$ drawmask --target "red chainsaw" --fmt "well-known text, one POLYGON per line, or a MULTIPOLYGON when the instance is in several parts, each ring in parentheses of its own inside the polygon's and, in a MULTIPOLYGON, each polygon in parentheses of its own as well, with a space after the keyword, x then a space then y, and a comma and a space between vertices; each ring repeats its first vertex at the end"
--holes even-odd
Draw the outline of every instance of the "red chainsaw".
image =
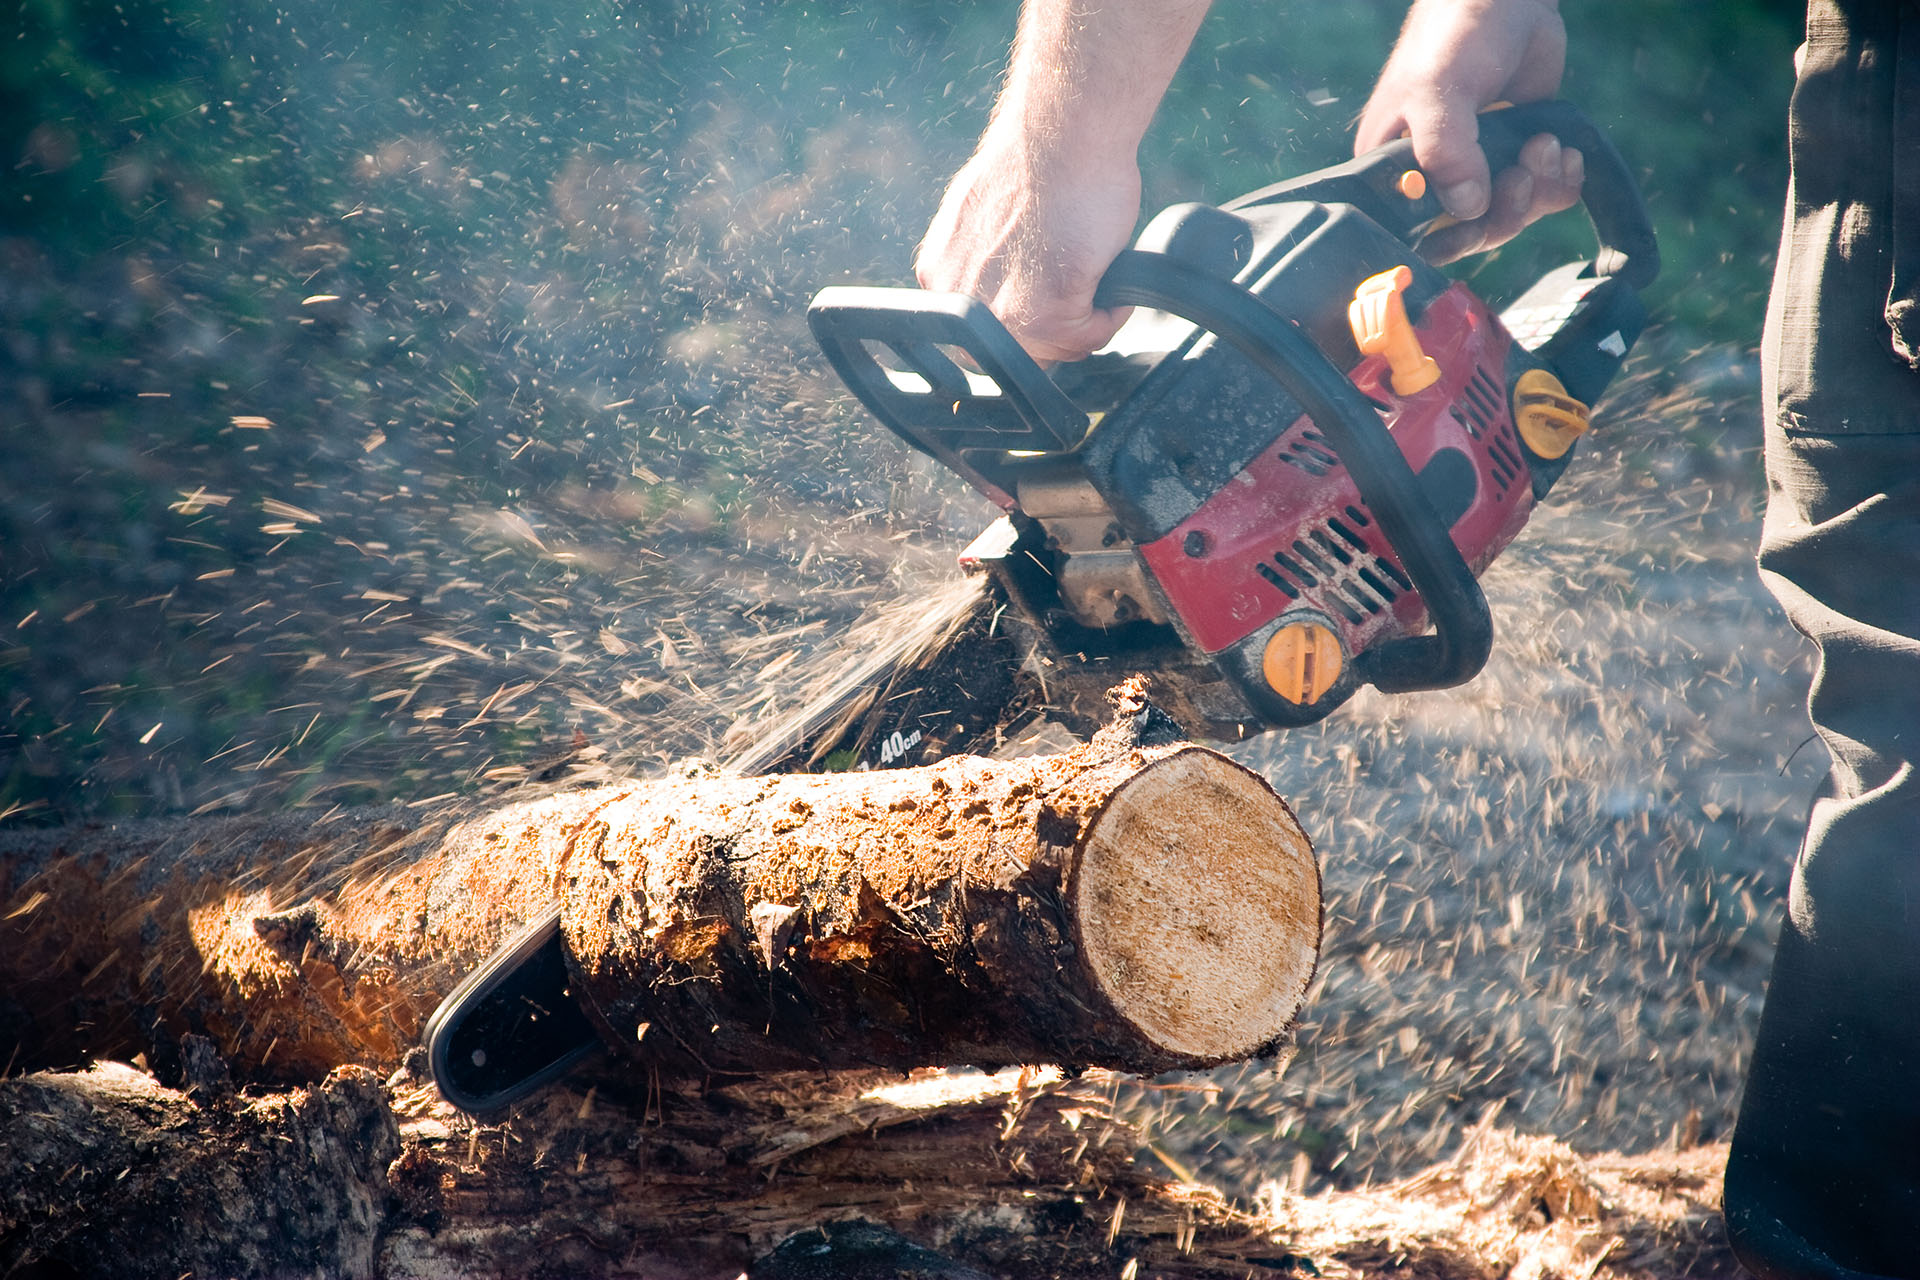
MULTIPOLYGON (((1106 273, 1095 304, 1138 308, 1107 353, 1043 371, 977 300, 908 288, 824 288, 808 310, 811 328, 830 363, 867 408, 900 438, 960 474, 1004 512, 960 557, 986 584, 936 640, 874 652, 837 687, 730 763, 741 772, 901 767, 964 751, 992 752, 1042 718, 1083 734, 1106 720, 1105 690, 1135 671, 1152 674, 1154 700, 1190 733, 1226 739, 1320 720, 1367 683, 1396 693, 1457 685, 1479 672, 1490 652, 1493 624, 1477 578, 1518 533, 1568 465, 1591 411, 1646 322, 1639 293, 1658 273, 1658 251, 1642 197, 1622 156, 1577 108, 1557 101, 1506 108, 1480 117, 1480 140, 1495 173, 1515 163, 1526 140, 1550 132, 1585 157, 1584 204, 1599 241, 1596 256, 1551 270, 1500 313, 1419 255, 1419 242, 1444 216, 1405 140, 1215 207, 1190 203, 1163 211, 1106 273)), ((428 1028, 433 1068, 447 1098, 471 1110, 493 1110, 556 1077, 592 1045, 592 1033, 568 998, 556 916, 536 922, 447 999, 428 1028)))
POLYGON ((1640 192, 1620 154, 1577 108, 1553 101, 1484 114, 1479 137, 1497 173, 1533 135, 1550 132, 1586 157, 1584 201, 1600 242, 1597 256, 1552 270, 1500 313, 1418 255, 1419 238, 1442 217, 1405 141, 1218 206, 1180 205, 1162 212, 1105 275, 1096 305, 1141 307, 1106 354, 1043 372, 978 301, 911 289, 828 287, 812 303, 809 323, 834 369, 882 424, 965 478, 1006 512, 960 559, 992 580, 979 611, 994 624, 958 632, 944 655, 923 655, 858 717, 822 715, 815 731, 759 746, 748 767, 889 767, 989 745, 1020 709, 1084 728, 1104 719, 1103 691, 1132 670, 1152 673, 1155 699, 1190 731, 1224 739, 1319 720, 1367 683, 1391 692, 1448 687, 1473 677, 1489 656, 1493 626, 1477 578, 1514 537, 1566 468, 1590 410, 1645 325, 1639 292, 1658 272, 1657 248, 1640 192))

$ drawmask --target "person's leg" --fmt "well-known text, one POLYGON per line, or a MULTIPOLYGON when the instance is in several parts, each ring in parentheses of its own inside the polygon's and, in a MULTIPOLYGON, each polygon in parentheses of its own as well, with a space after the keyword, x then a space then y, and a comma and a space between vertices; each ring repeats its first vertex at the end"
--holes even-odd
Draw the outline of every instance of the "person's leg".
POLYGON ((1791 112, 1792 192, 1767 322, 1765 403, 1769 501, 1760 559, 1763 575, 1793 622, 1820 651, 1808 710, 1834 762, 1800 851, 1727 1169, 1724 1201, 1729 1229, 1742 1262, 1766 1280, 1867 1275, 1920 1277, 1920 775, 1920 375, 1903 357, 1917 314, 1902 302, 1920 276, 1920 10, 1903 6, 1813 0, 1791 112))
POLYGON ((1920 775, 1920 375, 1898 357, 1888 319, 1890 282, 1897 283, 1912 234, 1892 167, 1899 147, 1920 144, 1902 103, 1920 64, 1905 57, 1907 12, 1813 0, 1807 49, 1792 108, 1793 194, 1768 318, 1766 400, 1769 503, 1761 550, 1761 571, 1791 620, 1820 650, 1808 710, 1834 764, 1801 846, 1733 1143, 1723 1203, 1740 1259, 1763 1279, 1920 1275, 1920 775))
POLYGON ((1772 488, 1762 563, 1789 616, 1819 646, 1821 657, 1809 709, 1835 761, 1824 795, 1815 802, 1798 863, 1734 1138, 1725 1191, 1728 1224, 1743 1262, 1761 1277, 1920 1276, 1920 779, 1913 764, 1920 744, 1920 435, 1794 438, 1776 431, 1768 443, 1772 488))

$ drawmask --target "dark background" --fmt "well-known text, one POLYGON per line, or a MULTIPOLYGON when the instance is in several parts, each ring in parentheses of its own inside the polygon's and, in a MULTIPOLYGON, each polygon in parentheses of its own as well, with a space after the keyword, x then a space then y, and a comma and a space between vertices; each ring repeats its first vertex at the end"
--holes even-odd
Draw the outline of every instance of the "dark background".
MULTIPOLYGON (((209 0, 25 0, 0 70, 0 405, 9 444, 0 483, 0 814, 44 823, 91 815, 427 796, 471 787, 581 733, 629 764, 709 746, 732 661, 697 662, 713 646, 823 623, 777 648, 809 650, 889 584, 903 539, 934 556, 984 514, 953 479, 924 474, 826 382, 797 318, 814 289, 833 281, 900 282, 942 185, 984 120, 1015 14, 1013 5, 737 5, 222 3, 209 0)), ((1781 122, 1794 29, 1785 5, 1646 0, 1575 8, 1567 91, 1608 127, 1643 174, 1669 266, 1653 297, 1669 348, 1754 344, 1784 178, 1781 122)), ((1149 205, 1229 195, 1336 159, 1400 16, 1395 4, 1280 5, 1222 0, 1206 24, 1144 151, 1149 205)), ((1582 248, 1585 226, 1567 216, 1482 267, 1492 297, 1582 248)))

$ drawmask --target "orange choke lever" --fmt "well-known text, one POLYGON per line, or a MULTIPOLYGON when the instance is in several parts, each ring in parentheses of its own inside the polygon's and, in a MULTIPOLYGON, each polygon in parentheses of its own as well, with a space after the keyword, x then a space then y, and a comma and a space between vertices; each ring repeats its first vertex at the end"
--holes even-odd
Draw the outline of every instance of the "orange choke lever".
POLYGON ((1358 350, 1365 355, 1382 354, 1389 364, 1392 388, 1398 396, 1410 396, 1430 386, 1442 376, 1438 364, 1423 351, 1407 313, 1402 295, 1413 279, 1411 268, 1404 264, 1366 279, 1357 289, 1349 310, 1350 325, 1358 350))

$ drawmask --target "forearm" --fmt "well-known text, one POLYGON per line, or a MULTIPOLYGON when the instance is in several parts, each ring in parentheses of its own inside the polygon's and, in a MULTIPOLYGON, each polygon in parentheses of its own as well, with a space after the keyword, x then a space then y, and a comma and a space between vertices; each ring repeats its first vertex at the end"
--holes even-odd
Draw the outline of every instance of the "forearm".
POLYGON ((1102 273, 1131 239, 1139 211, 1140 185, 1137 151, 1159 103, 1206 10, 1208 0, 1025 0, 1004 88, 976 152, 950 184, 917 255, 916 275, 928 289, 967 293, 984 301, 1038 360, 1074 360, 1104 345, 1125 317, 1124 310, 1095 309, 1092 302, 1102 273))
POLYGON ((1209 0, 1028 0, 1023 8, 1005 86, 988 129, 989 138, 1017 133, 1035 157, 1070 165, 1097 166, 1131 162, 1158 106, 1208 7, 1209 0))

